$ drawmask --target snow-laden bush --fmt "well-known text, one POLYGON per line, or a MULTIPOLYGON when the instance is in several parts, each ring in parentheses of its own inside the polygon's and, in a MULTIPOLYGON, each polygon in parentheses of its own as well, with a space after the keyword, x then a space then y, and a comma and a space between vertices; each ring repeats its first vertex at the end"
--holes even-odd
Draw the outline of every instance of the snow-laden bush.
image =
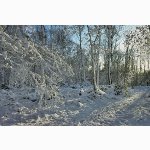
MULTIPOLYGON (((12 37, 0 30, 0 55, 4 56, 4 51, 6 55, 5 61, 1 62, 0 67, 1 68, 3 68, 8 64, 5 62, 9 60, 9 76, 8 81, 9 79, 8 86, 11 87, 21 88, 24 87, 31 87, 35 89, 35 92, 37 96, 40 106, 45 105, 47 99, 53 99, 57 94, 57 88, 61 82, 62 82, 68 79, 68 77, 72 76, 73 74, 72 68, 66 63, 64 59, 60 57, 57 53, 45 47, 36 44, 23 38, 21 40, 16 37, 12 37)), ((1 69, 0 71, 0 75, 6 73, 5 69, 1 69)), ((4 77, 0 76, 0 80, 3 80, 7 77, 3 76, 4 77)))

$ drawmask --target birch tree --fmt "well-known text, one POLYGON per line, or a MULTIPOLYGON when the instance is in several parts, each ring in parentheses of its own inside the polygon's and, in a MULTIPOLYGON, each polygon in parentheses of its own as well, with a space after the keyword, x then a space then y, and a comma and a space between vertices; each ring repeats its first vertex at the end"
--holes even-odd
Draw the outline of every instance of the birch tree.
POLYGON ((92 64, 92 68, 93 80, 94 91, 97 92, 99 91, 99 59, 100 49, 99 45, 100 47, 101 35, 100 37, 101 33, 101 29, 100 26, 89 26, 87 25, 88 34, 89 38, 90 52, 91 60, 92 64))

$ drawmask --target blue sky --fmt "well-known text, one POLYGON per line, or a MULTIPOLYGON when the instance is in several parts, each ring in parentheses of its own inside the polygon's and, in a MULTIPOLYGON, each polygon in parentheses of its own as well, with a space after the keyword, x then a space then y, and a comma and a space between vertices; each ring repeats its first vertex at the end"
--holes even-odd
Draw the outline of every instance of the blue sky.
MULTIPOLYGON (((121 32, 120 33, 121 39, 120 37, 119 43, 120 41, 120 49, 124 50, 122 49, 124 49, 123 42, 125 38, 124 36, 127 32, 135 29, 137 25, 124 25, 121 32)), ((88 37, 83 35, 83 46, 82 44, 83 48, 88 49, 88 47, 87 42, 84 38, 88 37)), ((79 37, 77 35, 73 35, 72 38, 75 43, 79 44, 79 37)))

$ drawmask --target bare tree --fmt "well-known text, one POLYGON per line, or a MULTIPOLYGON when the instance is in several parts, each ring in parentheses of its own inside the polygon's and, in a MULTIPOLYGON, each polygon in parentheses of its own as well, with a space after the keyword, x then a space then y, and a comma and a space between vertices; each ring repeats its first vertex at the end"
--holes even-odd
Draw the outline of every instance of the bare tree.
POLYGON ((98 62, 98 68, 99 66, 99 50, 98 53, 98 58, 97 55, 97 43, 96 45, 97 40, 101 40, 99 39, 100 37, 100 30, 98 26, 89 26, 87 25, 89 39, 90 47, 90 52, 92 64, 93 81, 94 89, 95 92, 98 92, 99 88, 98 89, 99 85, 98 87, 98 82, 96 81, 99 76, 99 70, 98 72, 98 76, 96 79, 96 65, 98 62))
POLYGON ((107 45, 106 60, 107 61, 106 64, 107 68, 108 82, 109 85, 112 84, 112 67, 113 57, 113 53, 114 47, 116 47, 115 43, 116 45, 115 37, 119 35, 118 34, 119 30, 118 30, 116 25, 106 25, 105 28, 105 32, 107 40, 107 45))

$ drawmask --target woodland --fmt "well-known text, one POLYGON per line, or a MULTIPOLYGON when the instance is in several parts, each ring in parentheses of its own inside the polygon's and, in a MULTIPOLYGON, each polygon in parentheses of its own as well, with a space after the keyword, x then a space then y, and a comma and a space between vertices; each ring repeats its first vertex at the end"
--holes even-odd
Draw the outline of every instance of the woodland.
POLYGON ((107 125, 111 126, 126 125, 150 125, 150 25, 91 25, 1 25, 0 28, 0 125, 6 126, 9 125, 15 125, 56 126, 102 126, 107 125))

